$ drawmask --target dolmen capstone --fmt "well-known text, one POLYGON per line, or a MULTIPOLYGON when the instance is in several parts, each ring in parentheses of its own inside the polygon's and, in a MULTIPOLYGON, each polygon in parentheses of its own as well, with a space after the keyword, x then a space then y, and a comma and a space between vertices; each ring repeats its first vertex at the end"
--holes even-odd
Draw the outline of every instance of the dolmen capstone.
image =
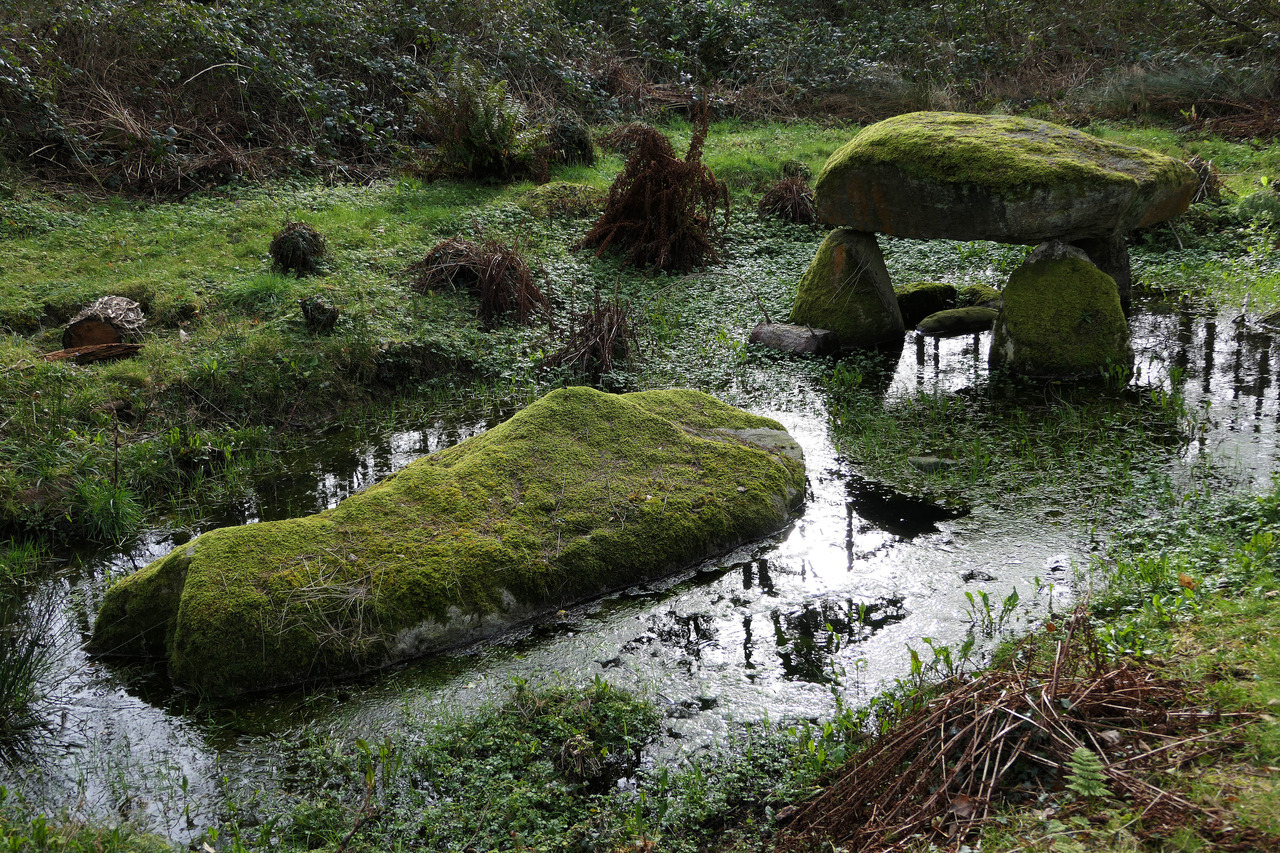
POLYGON ((652 579, 785 526, 803 501, 805 478, 801 449, 777 422, 736 409, 698 391, 674 390, 611 395, 584 387, 553 391, 502 424, 478 436, 428 456, 317 516, 214 529, 117 582, 106 592, 89 645, 94 654, 163 659, 175 684, 212 698, 361 673, 485 636, 584 598, 652 579))
MULTIPOLYGON (((861 295, 874 289, 881 304, 890 302, 893 290, 884 291, 889 279, 875 233, 915 239, 985 240, 1030 245, 1056 241, 1077 247, 1114 282, 1121 307, 1127 307, 1129 283, 1128 233, 1175 216, 1188 208, 1198 182, 1193 170, 1172 157, 1103 140, 1080 131, 1033 119, 940 112, 920 112, 898 116, 867 127, 829 158, 815 184, 815 202, 821 221, 835 228, 800 282, 790 322, 846 331, 845 346, 874 346, 901 317, 895 306, 870 319, 864 316, 875 300, 861 295), (848 305, 857 306, 857 317, 846 322, 842 314, 848 305), (833 264, 839 246, 845 247, 843 265, 833 264)), ((1017 359, 1007 362, 1014 370, 1037 362, 1017 359)), ((1059 280, 1058 287, 1072 289, 1071 280, 1059 280)))

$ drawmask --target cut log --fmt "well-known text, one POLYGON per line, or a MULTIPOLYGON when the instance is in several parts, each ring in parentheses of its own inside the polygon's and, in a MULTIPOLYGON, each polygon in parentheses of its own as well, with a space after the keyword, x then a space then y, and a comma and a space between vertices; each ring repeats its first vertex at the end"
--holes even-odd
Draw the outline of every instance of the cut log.
POLYGON ((69 348, 45 354, 42 359, 46 361, 58 361, 74 359, 76 363, 81 365, 133 356, 142 348, 143 344, 127 343, 102 343, 69 348))
POLYGON ((780 350, 797 354, 815 354, 822 355, 836 353, 840 347, 838 338, 833 331, 800 325, 777 323, 760 323, 752 331, 749 342, 780 350))
POLYGON ((145 318, 138 303, 124 297, 108 296, 100 299, 77 314, 64 331, 62 339, 64 350, 96 345, 121 343, 137 336, 145 325, 145 318))

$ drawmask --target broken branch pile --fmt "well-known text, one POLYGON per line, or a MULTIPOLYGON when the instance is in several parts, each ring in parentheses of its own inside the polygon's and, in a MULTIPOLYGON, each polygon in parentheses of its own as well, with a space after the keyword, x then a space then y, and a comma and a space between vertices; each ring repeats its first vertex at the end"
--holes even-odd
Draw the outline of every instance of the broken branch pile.
POLYGON ((1138 836, 1157 837, 1184 826, 1230 845, 1218 849, 1280 849, 1280 840, 1249 829, 1228 826, 1228 815, 1193 803, 1151 782, 1158 773, 1225 746, 1232 729, 1203 731, 1200 727, 1221 721, 1223 715, 1209 708, 1202 690, 1135 661, 1108 661, 1080 609, 1058 633, 1052 661, 1027 653, 1031 639, 1006 663, 955 685, 890 726, 856 757, 838 770, 820 795, 800 807, 777 842, 780 852, 827 848, 827 843, 852 851, 889 851, 911 837, 948 845, 961 840, 990 816, 994 807, 1059 787, 1070 772, 1073 752, 1083 747, 1101 757, 1103 781, 1110 791, 1137 804, 1142 818, 1132 829, 1138 836))

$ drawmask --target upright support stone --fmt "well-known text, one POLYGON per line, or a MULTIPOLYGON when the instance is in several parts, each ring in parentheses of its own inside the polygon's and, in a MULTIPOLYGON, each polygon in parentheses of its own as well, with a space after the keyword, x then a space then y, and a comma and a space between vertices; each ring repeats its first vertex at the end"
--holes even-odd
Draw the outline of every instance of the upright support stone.
POLYGON ((1115 280, 1119 293, 1122 309, 1127 317, 1130 311, 1132 278, 1130 258, 1127 246, 1127 237, 1123 234, 1114 234, 1107 237, 1088 238, 1075 241, 1070 244, 1082 250, 1101 271, 1109 275, 1115 280))
POLYGON ((873 234, 838 227, 829 234, 799 282, 796 299, 790 317, 790 323, 831 330, 838 336, 842 347, 872 347, 893 340, 901 340, 905 326, 880 248, 873 234))
POLYGON ((1116 281, 1096 267, 1080 249, 1056 241, 1043 244, 1012 274, 1003 294, 1003 306, 995 325, 989 360, 992 367, 1004 366, 1021 375, 1047 379, 1078 379, 1098 376, 1110 369, 1131 370, 1133 357, 1128 327, 1121 306, 1116 281))

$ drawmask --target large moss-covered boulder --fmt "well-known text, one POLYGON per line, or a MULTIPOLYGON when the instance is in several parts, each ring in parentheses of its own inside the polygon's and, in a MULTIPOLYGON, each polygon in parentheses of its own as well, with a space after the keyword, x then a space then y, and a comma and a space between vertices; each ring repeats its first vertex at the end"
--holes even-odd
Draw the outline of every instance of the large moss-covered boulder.
POLYGON ((1075 379, 1097 377, 1112 369, 1130 370, 1133 358, 1128 327, 1120 303, 1119 292, 1113 279, 1095 266, 1081 250, 1059 242, 1042 244, 1012 275, 1003 293, 1003 304, 996 322, 988 361, 994 367, 1003 366, 1020 375, 1049 379, 1075 379))
POLYGON ((174 683, 210 695, 227 695, 358 673, 473 639, 588 596, 650 579, 783 527, 803 498, 805 469, 799 447, 776 422, 735 409, 699 392, 679 390, 610 395, 583 387, 554 391, 492 430, 427 457, 317 516, 213 530, 118 582, 106 594, 90 643, 95 653, 165 658, 174 683))
POLYGON ((919 239, 989 240, 1033 245, 1049 239, 1072 241, 1123 233, 1167 219, 1187 209, 1198 184, 1194 171, 1173 157, 1105 141, 1077 130, 1026 118, 923 111, 898 116, 867 127, 830 157, 817 179, 815 189, 819 218, 829 225, 919 239))
POLYGON ((842 347, 871 347, 902 338, 905 326, 881 251, 874 235, 847 229, 835 229, 827 236, 798 284, 796 297, 790 316, 790 323, 830 330, 836 334, 842 347))

